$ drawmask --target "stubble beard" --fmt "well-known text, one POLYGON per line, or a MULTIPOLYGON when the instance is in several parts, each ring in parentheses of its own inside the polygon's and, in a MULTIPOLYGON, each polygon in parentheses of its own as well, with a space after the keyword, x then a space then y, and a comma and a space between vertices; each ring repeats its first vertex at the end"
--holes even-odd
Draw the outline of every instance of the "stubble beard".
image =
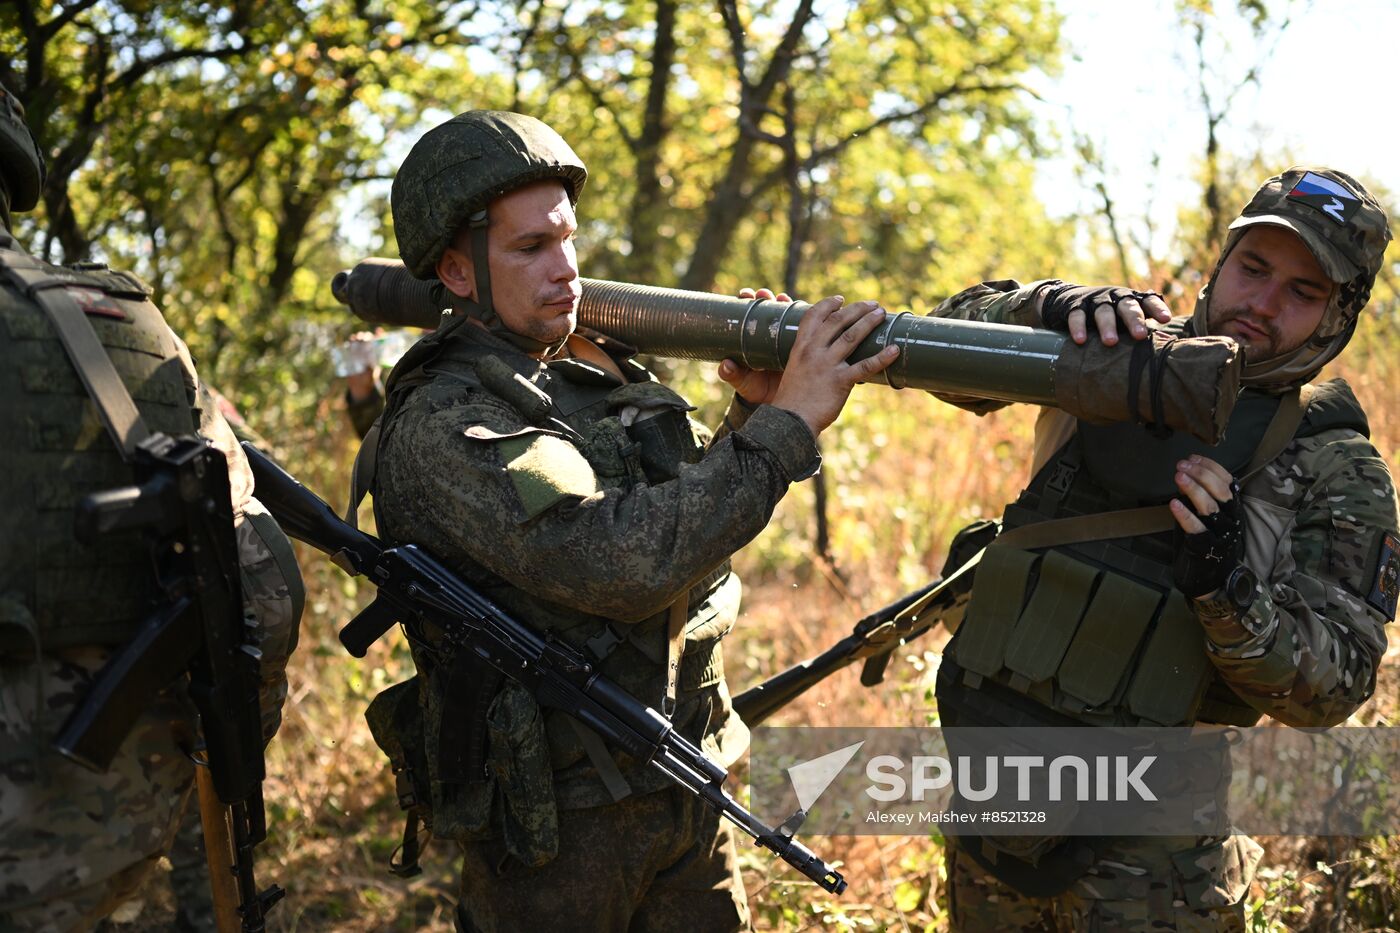
POLYGON ((1282 346, 1282 334, 1273 322, 1252 317, 1244 306, 1219 310, 1218 317, 1212 313, 1210 323, 1210 333, 1219 334, 1224 326, 1231 321, 1242 320, 1263 331, 1267 334, 1261 347, 1257 340, 1247 342, 1236 337, 1232 338, 1244 348, 1249 364, 1261 363, 1276 358, 1286 351, 1282 346))
POLYGON ((538 299, 536 307, 553 311, 557 308, 554 303, 566 301, 572 298, 574 302, 573 309, 566 314, 561 313, 542 319, 537 317, 532 319, 532 333, 526 335, 543 343, 556 343, 566 339, 578 329, 578 301, 580 293, 569 289, 560 292, 554 292, 542 296, 538 299))

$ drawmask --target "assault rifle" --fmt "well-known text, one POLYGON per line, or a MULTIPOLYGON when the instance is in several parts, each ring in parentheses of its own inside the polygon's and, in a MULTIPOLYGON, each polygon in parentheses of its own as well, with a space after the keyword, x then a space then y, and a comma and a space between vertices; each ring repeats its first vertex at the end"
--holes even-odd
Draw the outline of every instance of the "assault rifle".
POLYGON ((267 835, 261 785, 265 774, 258 697, 260 651, 251 643, 244 619, 240 572, 226 458, 202 438, 154 433, 136 446, 133 460, 139 484, 89 495, 78 504, 77 533, 80 540, 91 543, 107 533, 140 530, 152 541, 163 607, 145 620, 135 638, 102 669, 87 697, 68 719, 54 744, 58 752, 92 771, 105 771, 139 716, 149 707, 152 693, 189 673, 189 692, 199 711, 210 779, 232 825, 233 861, 242 930, 253 933, 265 930, 265 914, 285 893, 277 884, 258 892, 253 873, 253 849, 267 835))
POLYGON ((352 655, 362 658, 371 644, 397 623, 403 623, 413 636, 427 639, 449 651, 467 651, 528 689, 542 707, 561 709, 639 761, 656 768, 828 892, 839 894, 848 886, 842 875, 788 833, 770 828, 731 797, 722 786, 729 774, 694 744, 674 731, 670 721, 597 672, 592 662, 571 645, 522 625, 473 589, 427 552, 412 544, 385 548, 378 540, 340 520, 326 503, 254 448, 245 444, 260 501, 271 511, 285 532, 328 554, 339 567, 354 576, 363 575, 378 587, 374 601, 340 631, 340 641, 352 655))
POLYGON ((734 697, 733 707, 747 725, 756 726, 815 684, 858 660, 865 660, 860 682, 868 688, 880 684, 892 653, 940 622, 955 631, 970 598, 973 578, 982 551, 997 534, 997 523, 983 520, 961 530, 953 540, 940 578, 863 618, 854 627, 852 633, 816 657, 801 662, 734 697))

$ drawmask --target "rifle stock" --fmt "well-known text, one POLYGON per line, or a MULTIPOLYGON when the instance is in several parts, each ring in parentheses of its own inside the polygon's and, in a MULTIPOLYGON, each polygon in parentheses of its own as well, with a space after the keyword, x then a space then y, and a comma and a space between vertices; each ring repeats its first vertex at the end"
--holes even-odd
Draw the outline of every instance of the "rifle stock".
POLYGON ((236 933, 241 926, 235 919, 238 915, 238 896, 226 808, 219 799, 206 767, 196 767, 196 789, 205 846, 206 861, 208 866, 217 933, 236 933))

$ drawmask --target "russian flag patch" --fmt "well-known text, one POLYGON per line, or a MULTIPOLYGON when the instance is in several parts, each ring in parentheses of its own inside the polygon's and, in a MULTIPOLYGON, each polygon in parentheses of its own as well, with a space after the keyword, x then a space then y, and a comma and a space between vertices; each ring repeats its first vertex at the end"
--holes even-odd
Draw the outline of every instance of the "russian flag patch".
POLYGON ((1360 202, 1356 195, 1339 183, 1309 171, 1294 185, 1287 198, 1299 201, 1325 214, 1340 225, 1345 225, 1360 207, 1360 202))

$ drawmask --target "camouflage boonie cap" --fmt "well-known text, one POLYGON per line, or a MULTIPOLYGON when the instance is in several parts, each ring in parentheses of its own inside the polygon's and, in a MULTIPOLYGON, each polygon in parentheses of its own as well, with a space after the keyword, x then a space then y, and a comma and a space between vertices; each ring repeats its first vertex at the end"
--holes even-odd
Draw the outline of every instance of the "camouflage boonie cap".
POLYGON ((420 280, 436 277, 436 263, 466 219, 504 194, 539 180, 555 178, 563 182, 572 203, 576 203, 588 175, 585 166, 571 148, 551 127, 536 119, 519 113, 496 111, 468 111, 432 129, 415 144, 396 174, 391 191, 391 205, 399 251, 407 269, 420 280))
POLYGON ((1343 285, 1365 276, 1367 290, 1381 267, 1384 252, 1391 237, 1386 214, 1379 204, 1358 181, 1345 173, 1319 166, 1295 166, 1268 180, 1258 189, 1237 220, 1230 225, 1231 230, 1258 224, 1280 225, 1291 229, 1304 241, 1333 282, 1343 285))
POLYGON ((0 174, 9 193, 11 210, 18 212, 28 211, 36 206, 45 181, 45 164, 38 146, 24 120, 24 109, 18 100, 4 85, 0 83, 0 174))

